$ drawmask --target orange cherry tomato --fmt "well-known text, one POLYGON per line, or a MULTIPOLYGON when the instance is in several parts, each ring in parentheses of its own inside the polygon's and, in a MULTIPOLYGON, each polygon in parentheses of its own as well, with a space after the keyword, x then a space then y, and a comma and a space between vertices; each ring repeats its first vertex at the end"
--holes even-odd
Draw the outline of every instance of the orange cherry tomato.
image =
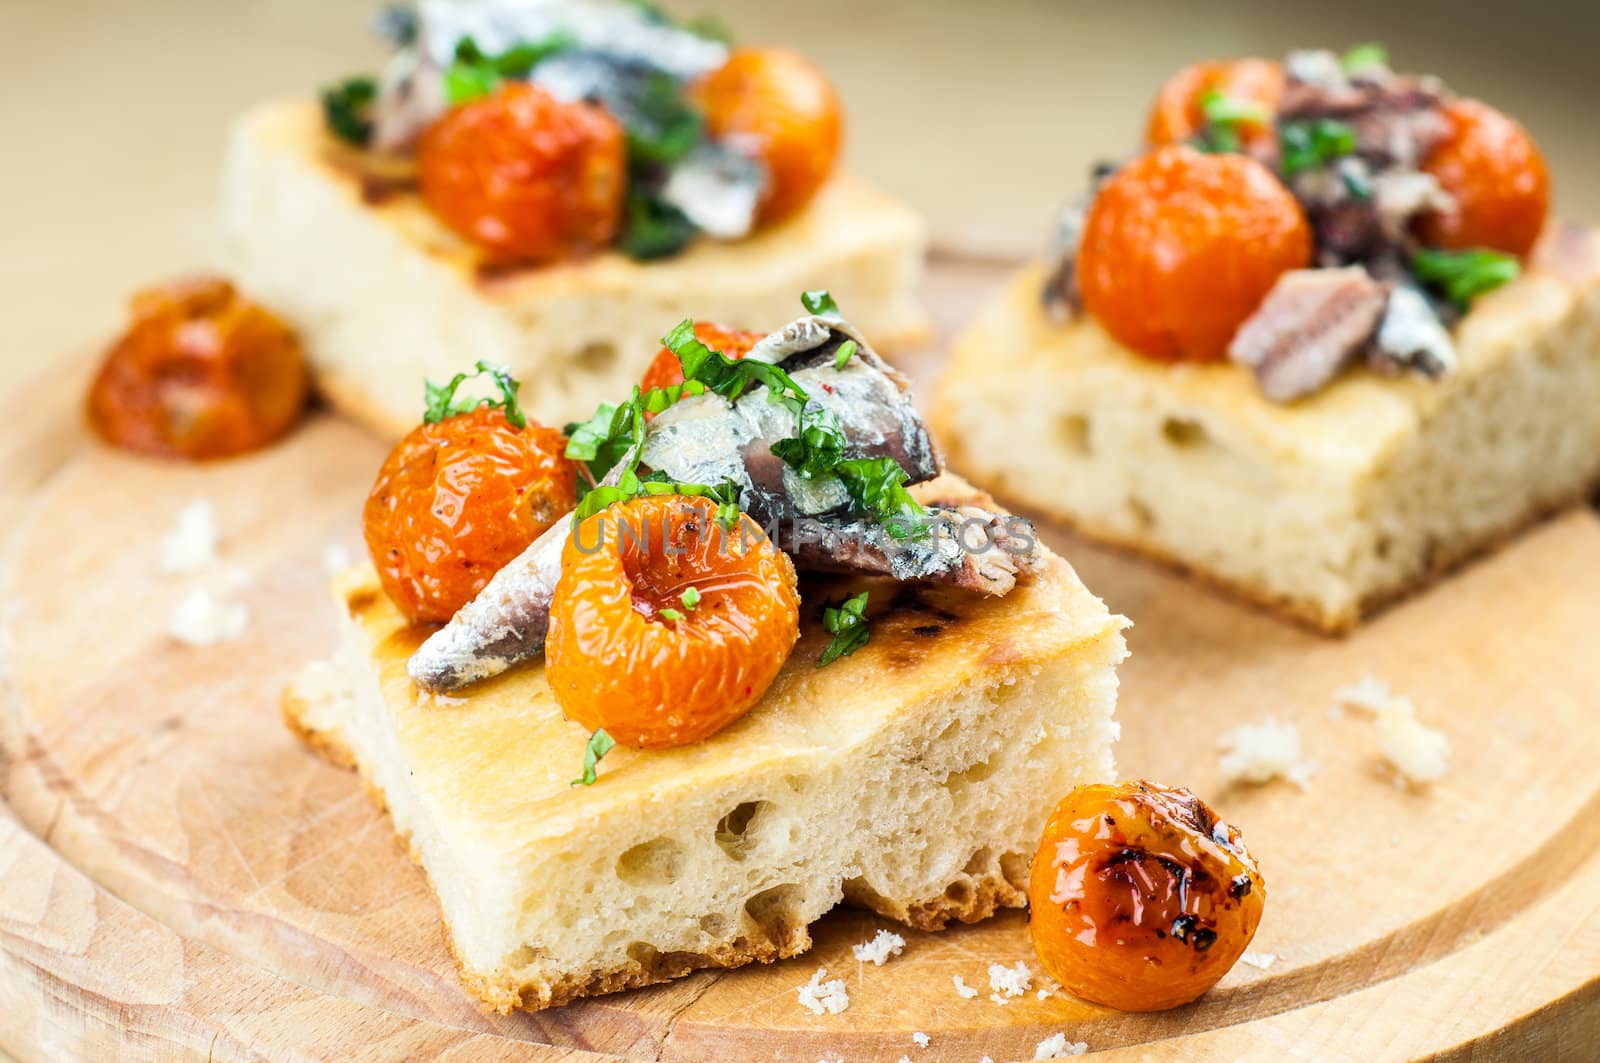
POLYGON ((383 464, 364 508, 364 530, 368 549, 384 589, 400 611, 413 621, 444 622, 475 596, 497 571, 576 505, 576 466, 564 456, 566 438, 558 431, 529 422, 525 428, 514 427, 500 408, 481 407, 417 427, 397 445, 383 464))
POLYGON ((690 97, 702 109, 710 136, 748 149, 765 163, 771 177, 758 213, 759 221, 773 221, 793 214, 811 200, 833 171, 840 149, 843 122, 840 101, 828 80, 813 64, 795 52, 779 48, 747 48, 735 50, 724 65, 691 86, 690 97))
POLYGON ((564 103, 535 85, 509 81, 492 94, 454 108, 427 129, 418 145, 417 162, 421 195, 429 207, 452 230, 484 247, 496 261, 548 262, 610 245, 619 228, 626 178, 624 134, 616 120, 600 107, 585 103, 564 103))
POLYGON ((1157 1011, 1190 1002, 1214 985, 1247 948, 1259 924, 1265 900, 1265 883, 1238 833, 1188 790, 1143 782, 1081 786, 1060 803, 1047 823, 1031 870, 1029 929, 1037 954, 1050 975, 1076 996, 1126 1011, 1157 1011))
POLYGON ((301 416, 310 386, 302 349, 292 330, 272 313, 240 295, 226 279, 201 276, 137 293, 131 303, 133 323, 109 350, 88 395, 87 412, 90 425, 109 443, 143 453, 197 460, 235 455, 258 449, 283 435, 301 416))
MULTIPOLYGON (((1148 145, 1157 146, 1187 140, 1196 135, 1204 124, 1203 99, 1208 92, 1216 92, 1233 100, 1260 104, 1269 116, 1277 110, 1285 83, 1284 70, 1279 62, 1257 58, 1198 62, 1175 73, 1161 86, 1148 121, 1146 135, 1148 145)), ((1270 118, 1264 123, 1241 121, 1236 127, 1247 145, 1259 138, 1270 140, 1274 135, 1270 118)))
POLYGON ((1456 201, 1454 212, 1433 212, 1420 219, 1417 231, 1426 244, 1452 249, 1491 248, 1521 257, 1528 255, 1542 231, 1549 208, 1549 178, 1545 160, 1525 130, 1506 114, 1473 99, 1456 99, 1445 110, 1451 125, 1451 134, 1430 153, 1423 166, 1456 201))
POLYGON ((1234 154, 1204 154, 1184 145, 1172 144, 1155 150, 1126 165, 1103 184, 1088 211, 1077 267, 1084 306, 1113 336, 1136 351, 1161 360, 1212 361, 1224 359, 1229 340, 1285 271, 1310 265, 1314 241, 1309 224, 1297 200, 1269 170, 1250 157, 1234 154))
POLYGON ((746 514, 728 531, 715 522, 716 507, 705 500, 683 496, 646 496, 610 507, 580 522, 564 549, 561 574, 555 590, 545 650, 547 678, 564 713, 590 730, 604 728, 618 743, 639 748, 673 747, 703 740, 743 716, 772 684, 798 637, 798 595, 793 564, 746 514))
MULTIPOLYGON (((696 322, 693 329, 698 340, 708 347, 721 353, 731 360, 740 360, 765 334, 765 333, 731 329, 711 322, 696 322)), ((670 349, 662 347, 641 378, 640 387, 644 391, 681 384, 684 380, 681 363, 670 349)))

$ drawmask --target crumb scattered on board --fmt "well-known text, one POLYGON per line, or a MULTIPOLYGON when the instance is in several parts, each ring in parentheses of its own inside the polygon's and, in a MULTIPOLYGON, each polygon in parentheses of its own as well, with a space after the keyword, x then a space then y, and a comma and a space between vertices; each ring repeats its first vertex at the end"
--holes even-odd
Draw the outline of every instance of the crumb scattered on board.
POLYGON ((1259 723, 1241 725, 1219 737, 1219 744, 1222 750, 1220 764, 1224 783, 1265 783, 1277 778, 1283 778, 1302 789, 1306 788, 1316 766, 1303 760, 1300 733, 1294 724, 1269 717, 1259 723))
POLYGON ((1334 696, 1337 705, 1369 712, 1373 717, 1378 747, 1385 760, 1398 771, 1404 781, 1414 784, 1422 784, 1436 781, 1446 773, 1450 748, 1448 739, 1442 732, 1425 726, 1418 719, 1415 705, 1409 698, 1395 694, 1382 680, 1368 674, 1355 683, 1339 689, 1334 696))
POLYGON ((216 597, 204 588, 195 588, 183 597, 174 609, 169 625, 169 633, 177 642, 196 647, 205 647, 238 638, 243 634, 248 624, 248 608, 242 603, 229 601, 216 597))
POLYGON ((1070 1042, 1064 1033, 1058 1033, 1037 1044, 1033 1060, 1046 1060, 1067 1058, 1081 1056, 1087 1052, 1087 1042, 1070 1042))
POLYGON ((325 571, 330 575, 336 575, 348 568, 352 563, 352 553, 343 543, 331 542, 325 548, 323 554, 323 563, 325 571))
POLYGON ((249 612, 245 604, 229 599, 227 591, 249 583, 248 573, 236 568, 219 568, 217 548, 219 539, 214 508, 208 500, 201 498, 190 502, 178 512, 174 526, 161 538, 157 568, 165 576, 181 576, 211 570, 210 586, 193 586, 176 604, 167 625, 168 636, 182 644, 197 647, 207 647, 241 637, 248 626, 249 612))
POLYGON ((1241 962, 1262 970, 1267 970, 1275 963, 1278 958, 1276 954, 1268 952, 1259 952, 1246 950, 1240 957, 1241 962))
POLYGON ((175 525, 162 539, 160 545, 159 566, 161 573, 169 575, 195 572, 215 562, 218 538, 214 509, 208 500, 201 498, 192 501, 179 511, 175 525))
POLYGON ((849 999, 845 984, 841 979, 825 980, 827 973, 826 968, 819 968, 809 982, 797 988, 799 1003, 816 1015, 841 1013, 849 1006, 849 999))
POLYGON ((1008 1004, 1010 999, 1021 995, 1032 987, 1032 974, 1025 961, 1019 961, 1013 966, 1009 967, 997 963, 988 965, 989 984, 992 991, 989 999, 998 1004, 1008 1004))
POLYGON ((966 999, 971 999, 977 997, 979 992, 977 988, 972 986, 968 985, 960 975, 954 975, 953 978, 954 987, 958 995, 966 999))
POLYGON ((893 956, 899 955, 904 951, 906 943, 903 936, 881 928, 871 940, 853 946, 853 952, 856 959, 862 962, 870 962, 880 967, 893 956))

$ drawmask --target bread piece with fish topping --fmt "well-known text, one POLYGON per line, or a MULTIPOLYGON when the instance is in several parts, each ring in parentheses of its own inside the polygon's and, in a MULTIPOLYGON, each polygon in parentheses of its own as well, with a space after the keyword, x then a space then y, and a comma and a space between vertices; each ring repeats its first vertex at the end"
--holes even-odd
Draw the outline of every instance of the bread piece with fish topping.
POLYGON ((1454 332, 1460 368, 1439 380, 1349 372, 1317 394, 1287 406, 1266 400, 1248 367, 1230 364, 1172 366, 1145 359, 1121 346, 1086 314, 1057 325, 1040 306, 1042 268, 1024 269, 957 342, 930 418, 955 468, 1007 499, 1072 524, 1087 534, 1164 560, 1327 633, 1346 631, 1380 605, 1414 590, 1549 513, 1579 502, 1600 486, 1600 231, 1556 226, 1548 232, 1522 277, 1480 298, 1454 332))
MULTIPOLYGON (((576 788, 588 733, 562 716, 538 665, 525 666, 450 698, 419 700, 405 663, 427 631, 407 627, 364 564, 335 579, 334 600, 348 621, 336 664, 313 666, 284 698, 290 725, 334 762, 355 764, 429 875, 466 988, 492 1008, 536 1008, 682 976, 692 970, 792 957, 810 947, 808 925, 843 900, 930 931, 1025 904, 1028 863, 1053 796, 1112 776, 1116 666, 1124 657, 1123 618, 1110 613, 1061 558, 1047 554, 1039 573, 1000 598, 880 580, 812 585, 802 604, 801 639, 773 686, 746 717, 701 744, 663 751, 614 750, 602 761, 596 785, 576 788), (820 669, 815 664, 828 639, 819 622, 823 601, 860 587, 870 589, 871 639, 855 653, 820 669)), ((985 501, 958 479, 945 477, 913 489, 923 499, 985 501)))
POLYGON ((739 328, 763 328, 792 317, 799 291, 825 287, 882 350, 919 342, 930 334, 918 297, 926 238, 923 222, 911 209, 848 174, 837 177, 799 214, 732 243, 702 239, 676 257, 644 264, 613 251, 576 261, 521 268, 490 267, 480 250, 447 230, 424 205, 404 168, 387 169, 326 134, 318 107, 310 100, 266 104, 241 117, 232 131, 223 176, 224 261, 242 286, 300 330, 319 387, 335 406, 387 436, 398 437, 418 423, 425 377, 441 381, 483 359, 507 364, 522 382, 521 403, 530 416, 553 426, 589 415, 600 402, 627 394, 657 352, 664 329, 691 316, 739 328))

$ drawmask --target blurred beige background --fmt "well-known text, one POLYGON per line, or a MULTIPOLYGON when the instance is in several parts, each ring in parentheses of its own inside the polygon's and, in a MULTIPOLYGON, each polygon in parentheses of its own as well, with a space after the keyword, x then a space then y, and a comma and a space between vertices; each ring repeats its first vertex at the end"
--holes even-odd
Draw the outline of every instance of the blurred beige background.
MULTIPOLYGON (((1595 119, 1600 6, 1595 0, 1548 0, 1511 5, 1382 2, 1094 3, 1040 0, 812 0, 803 3, 668 0, 677 13, 718 12, 745 42, 789 42, 812 56, 837 81, 848 104, 850 163, 926 211, 941 246, 1020 255, 1041 244, 1056 204, 1079 188, 1090 161, 1132 148, 1154 89, 1169 72, 1192 59, 1241 54, 1279 55, 1292 46, 1385 41, 1398 67, 1439 73, 1460 91, 1483 97, 1522 119, 1552 162, 1559 210, 1577 219, 1600 221, 1600 126, 1595 119)), ((261 97, 311 92, 335 76, 375 67, 381 54, 366 27, 378 4, 359 0, 0 0, 0 65, 7 77, 4 165, 0 167, 1 286, 7 309, 0 368, 13 389, 43 373, 51 360, 97 347, 121 320, 123 299, 134 286, 212 261, 215 176, 228 119, 261 97)))

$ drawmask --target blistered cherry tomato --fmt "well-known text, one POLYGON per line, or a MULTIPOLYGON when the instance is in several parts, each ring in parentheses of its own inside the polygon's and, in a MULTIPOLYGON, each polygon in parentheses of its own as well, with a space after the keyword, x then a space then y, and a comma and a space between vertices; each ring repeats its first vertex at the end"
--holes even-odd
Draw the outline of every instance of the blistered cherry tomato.
POLYGON ((1310 226, 1297 200, 1269 170, 1250 157, 1234 154, 1204 154, 1184 145, 1172 144, 1152 151, 1121 168, 1101 186, 1088 212, 1076 268, 1085 307, 1109 333, 1137 352, 1162 360, 1214 361, 1223 359, 1234 331, 1251 315, 1283 272, 1310 265, 1313 245, 1310 226))
POLYGON ((1278 107, 1285 83, 1285 74, 1280 63, 1258 58, 1241 58, 1196 63, 1177 72, 1164 83, 1157 96, 1147 125, 1146 140, 1152 147, 1187 140, 1199 132, 1205 121, 1203 102, 1208 93, 1215 92, 1233 101, 1260 105, 1267 118, 1264 122, 1241 120, 1235 127, 1247 145, 1257 139, 1270 139, 1274 136, 1271 117, 1278 107))
POLYGON ((502 408, 481 407, 417 427, 396 446, 381 468, 364 508, 364 530, 368 548, 384 589, 400 611, 413 621, 444 622, 475 596, 496 572, 576 504, 576 467, 564 455, 566 439, 559 431, 529 422, 523 429, 511 424, 502 408))
POLYGON ((201 277, 142 291, 131 300, 133 323, 109 350, 90 391, 86 408, 91 426, 107 441, 123 448, 161 456, 194 459, 218 458, 256 450, 283 435, 301 415, 308 395, 308 375, 300 343, 288 326, 267 310, 240 295, 226 279, 201 277))
POLYGON ((821 71, 799 54, 782 48, 746 48, 733 51, 726 63, 691 87, 690 96, 703 110, 710 135, 751 151, 765 164, 771 177, 759 208, 759 221, 772 221, 791 215, 809 202, 831 174, 839 154, 843 126, 841 105, 833 88, 821 71))
POLYGON ((508 82, 492 94, 451 109, 422 135, 417 154, 418 174, 423 201, 447 226, 486 249, 496 261, 541 263, 607 247, 618 231, 627 176, 623 130, 611 115, 595 104, 560 102, 543 89, 528 83, 508 82))
MULTIPOLYGON (((740 360, 763 337, 765 333, 731 329, 711 322, 695 322, 694 329, 696 338, 708 347, 719 352, 731 360, 740 360)), ((674 386, 684 381, 681 363, 670 349, 662 347, 641 378, 640 387, 644 390, 674 386)))
POLYGON ((1518 256, 1527 256, 1542 231, 1549 208, 1549 178, 1544 158, 1524 129, 1507 115, 1474 99, 1456 99, 1445 108, 1452 133, 1429 154, 1423 167, 1455 201, 1455 211, 1430 213, 1419 220, 1418 233, 1426 244, 1453 249, 1490 248, 1518 256))
POLYGON ((701 498, 664 495, 643 497, 602 510, 577 525, 565 546, 545 646, 547 679, 565 715, 591 730, 603 728, 619 743, 640 748, 672 747, 704 740, 747 713, 773 682, 797 639, 799 601, 793 564, 746 514, 729 530, 717 523, 715 505, 701 498))
POLYGON ((1081 786, 1060 803, 1047 823, 1031 869, 1029 930, 1039 958, 1050 975, 1076 996, 1126 1011, 1162 1010, 1192 1001, 1214 985, 1246 950, 1261 919, 1266 886, 1238 831, 1219 820, 1211 808, 1186 789, 1141 782, 1081 786))

